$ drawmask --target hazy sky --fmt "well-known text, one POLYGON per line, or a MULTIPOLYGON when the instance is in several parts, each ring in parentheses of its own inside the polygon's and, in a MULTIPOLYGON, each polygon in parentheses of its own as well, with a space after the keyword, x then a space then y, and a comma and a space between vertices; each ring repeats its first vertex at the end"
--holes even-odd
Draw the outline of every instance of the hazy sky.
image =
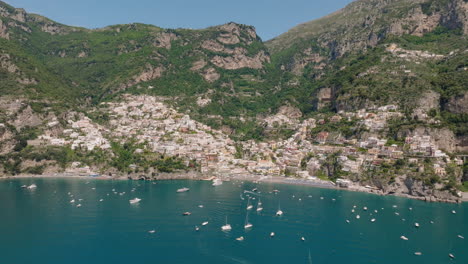
POLYGON ((32 13, 37 13, 64 24, 89 28, 98 28, 115 24, 123 24, 137 22, 156 25, 165 28, 190 28, 199 29, 232 21, 255 26, 258 34, 263 40, 268 40, 286 31, 295 25, 321 17, 342 8, 353 0, 168 0, 164 1, 158 0, 5 0, 11 5, 18 8, 23 8, 32 13))

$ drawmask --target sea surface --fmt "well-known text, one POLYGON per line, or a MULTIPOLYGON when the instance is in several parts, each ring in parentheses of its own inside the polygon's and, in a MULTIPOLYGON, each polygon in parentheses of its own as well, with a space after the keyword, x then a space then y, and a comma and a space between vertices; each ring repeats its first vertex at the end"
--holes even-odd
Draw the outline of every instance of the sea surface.
POLYGON ((34 263, 38 264, 111 263, 366 263, 468 263, 468 203, 454 204, 431 203, 396 197, 385 197, 362 193, 301 186, 231 181, 215 187, 208 181, 161 181, 156 183, 139 181, 116 181, 108 180, 47 178, 37 179, 23 179, 0 180, 0 264, 34 263), (233 231, 224 232, 219 228, 225 224, 226 215, 233 231), (249 230, 244 229, 247 214, 253 228, 249 230), (263 211, 256 213, 258 199, 263 203, 263 211), (143 199, 137 204, 130 204, 129 200, 137 197, 143 199), (183 187, 191 188, 189 192, 177 193, 176 190, 183 187), (279 207, 285 214, 280 217, 274 216, 279 207), (20 186, 34 184, 38 187, 32 190, 20 186), (246 210, 249 201, 253 206, 252 210, 246 210), (183 216, 182 212, 192 212, 190 216, 183 216), (236 241, 239 236, 244 236, 244 241, 236 241), (448 253, 454 254, 455 259, 451 260, 448 253), (400 236, 406 236, 409 240, 402 240, 400 236), (420 224, 419 229, 414 226, 415 222, 420 224), (274 238, 269 237, 271 232, 275 233, 274 238), (207 220, 207 226, 200 225, 207 220), (414 252, 422 252, 419 257, 414 252), (258 187, 258 192, 251 191, 258 187))

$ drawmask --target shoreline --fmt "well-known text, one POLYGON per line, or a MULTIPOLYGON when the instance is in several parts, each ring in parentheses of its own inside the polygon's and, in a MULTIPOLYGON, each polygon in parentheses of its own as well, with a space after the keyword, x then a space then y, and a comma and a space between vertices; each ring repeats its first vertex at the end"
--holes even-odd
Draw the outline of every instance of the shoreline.
MULTIPOLYGON (((429 202, 455 203, 468 202, 468 192, 463 193, 462 197, 458 201, 454 200, 443 200, 439 199, 435 200, 429 200, 424 196, 415 196, 402 193, 386 194, 378 190, 371 189, 361 186, 351 185, 351 188, 345 188, 337 186, 333 183, 328 181, 324 181, 319 179, 315 180, 311 180, 271 176, 237 175, 229 175, 225 177, 205 176, 198 172, 190 172, 186 173, 164 173, 159 175, 158 179, 145 179, 149 181, 184 180, 190 180, 207 181, 215 178, 219 178, 222 180, 231 180, 246 181, 262 183, 282 184, 293 185, 306 186, 318 188, 331 189, 367 193, 382 196, 393 196, 429 202)), ((103 180, 141 180, 139 179, 134 179, 128 176, 113 177, 111 176, 104 176, 78 175, 74 173, 55 173, 51 174, 36 175, 28 174, 22 174, 15 176, 8 176, 0 177, 0 180, 13 179, 17 179, 64 178, 86 179, 103 180)))

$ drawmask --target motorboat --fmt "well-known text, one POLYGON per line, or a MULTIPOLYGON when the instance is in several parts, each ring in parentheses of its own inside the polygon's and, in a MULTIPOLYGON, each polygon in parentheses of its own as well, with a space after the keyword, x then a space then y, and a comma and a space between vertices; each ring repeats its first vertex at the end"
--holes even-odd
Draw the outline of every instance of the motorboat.
POLYGON ((184 188, 177 189, 177 193, 180 193, 189 191, 190 189, 186 187, 182 187, 184 188))
POLYGON ((189 212, 185 212, 181 215, 186 216, 188 216, 192 214, 189 212))
POLYGON ((226 218, 225 225, 224 225, 221 227, 222 231, 231 231, 232 229, 231 225, 229 223, 228 225, 227 219, 227 215, 226 218))
POLYGON ((241 236, 235 239, 238 241, 242 241, 245 239, 243 238, 245 237, 241 236))
POLYGON ((210 222, 206 221, 202 223, 202 227, 203 226, 209 225, 207 224, 210 222))
POLYGON ((274 237, 275 235, 274 231, 273 233, 272 231, 270 234, 270 237, 274 237))
POLYGON ((407 237, 403 236, 399 237, 403 240, 407 240, 406 241, 409 239, 407 237))
POLYGON ((130 204, 136 204, 140 202, 142 200, 139 198, 135 198, 130 200, 129 199, 130 204))
POLYGON ((38 187, 34 184, 32 184, 28 186, 27 189, 34 189, 38 187))

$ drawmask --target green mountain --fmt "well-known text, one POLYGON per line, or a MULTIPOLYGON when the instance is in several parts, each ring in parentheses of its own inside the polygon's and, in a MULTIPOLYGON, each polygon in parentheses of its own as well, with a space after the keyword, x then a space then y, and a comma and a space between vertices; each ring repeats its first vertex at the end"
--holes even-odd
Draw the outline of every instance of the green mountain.
MULTIPOLYGON (((77 160, 105 171, 109 166, 125 172, 132 163, 144 164, 145 172, 153 165, 162 170, 170 170, 170 166, 183 167, 180 160, 166 159, 167 148, 160 158, 143 151, 170 143, 184 144, 188 139, 174 137, 174 129, 201 135, 210 144, 227 146, 222 152, 240 158, 282 160, 283 153, 270 157, 264 151, 260 154, 251 153, 262 149, 244 141, 252 139, 262 141, 275 152, 279 147, 272 141, 290 140, 283 144, 312 142, 321 132, 335 134, 333 144, 365 141, 370 137, 387 138, 392 145, 403 146, 408 136, 430 136, 432 144, 452 155, 468 152, 468 40, 468 2, 464 0, 359 0, 323 18, 302 24, 267 42, 263 42, 252 26, 230 23, 199 30, 179 29, 166 29, 144 24, 115 25, 100 29, 90 29, 67 26, 38 15, 28 13, 0 1, 0 166, 10 174, 47 167, 47 159, 64 168, 77 160), (95 144, 87 145, 91 151, 77 151, 75 141, 87 135, 93 140, 99 138, 97 146, 108 146, 112 150, 94 151, 95 144), (383 129, 370 132, 365 119, 378 115, 384 105, 383 129), (145 132, 126 127, 130 122, 159 125, 145 132), (164 116, 141 110, 147 100, 152 110, 160 109, 164 116), (171 131, 155 136, 151 131, 165 129, 169 126, 171 131), (309 117, 322 124, 311 129, 309 117), (52 141, 67 148, 48 148, 52 141), (120 103, 125 112, 110 107, 120 103), (137 158, 132 156, 136 150, 143 154, 137 158), (359 116, 358 111, 370 112, 365 116, 359 116), (166 106, 162 107, 153 100, 163 102, 166 106), (123 127, 126 132, 113 133, 123 127), (133 106, 132 99, 142 103, 133 106), (127 132, 134 136, 121 138, 127 132), (162 125, 164 118, 171 119, 162 125)), ((334 179, 340 177, 337 156, 331 155, 324 161, 327 168, 320 171, 334 179)), ((450 173, 450 188, 461 182, 460 171, 447 169, 450 173)), ((290 159, 299 161, 303 170, 315 158, 309 155, 290 159)), ((383 186, 392 182, 386 176, 368 183, 383 186)), ((289 161, 280 170, 289 175, 292 170, 289 161)), ((197 162, 206 163, 205 159, 199 159, 201 147, 194 156, 197 162)), ((420 180, 420 171, 405 172, 420 180)), ((385 175, 402 173, 384 168, 385 175)), ((435 184, 435 176, 424 181, 435 184)), ((420 169, 432 165, 429 159, 420 169)), ((468 165, 464 174, 468 180, 468 165)), ((190 160, 186 164, 198 166, 190 160)), ((227 167, 235 163, 231 160, 227 167)))

